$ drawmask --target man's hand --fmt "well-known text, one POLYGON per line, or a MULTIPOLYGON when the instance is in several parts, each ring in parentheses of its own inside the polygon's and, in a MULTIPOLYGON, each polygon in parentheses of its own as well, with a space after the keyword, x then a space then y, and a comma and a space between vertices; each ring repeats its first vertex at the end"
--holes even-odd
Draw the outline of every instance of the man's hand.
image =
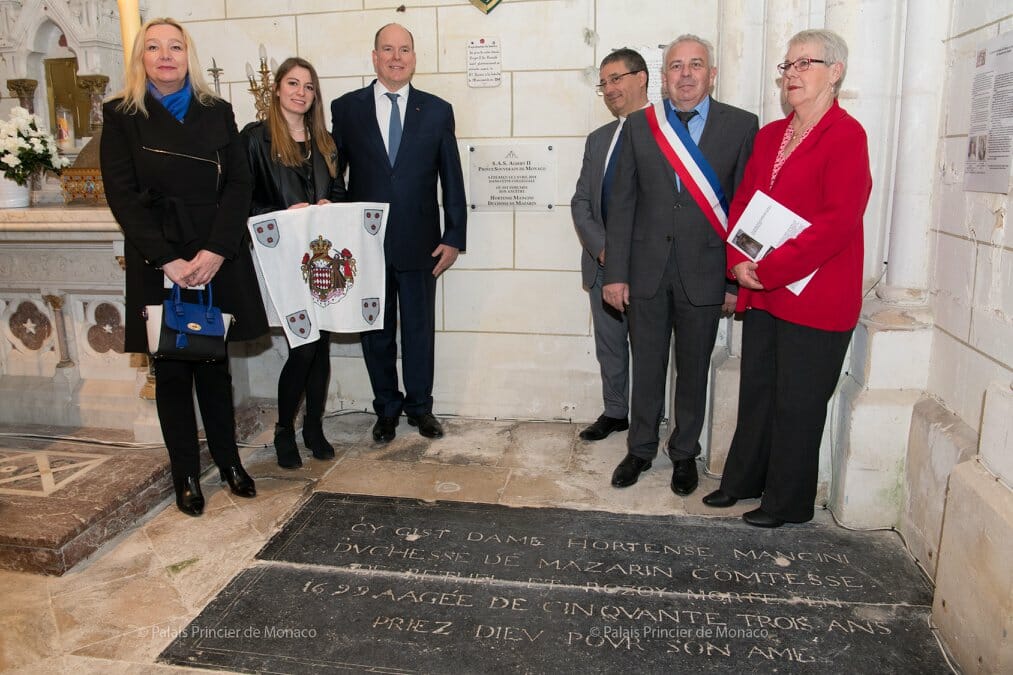
POLYGON ((432 257, 440 257, 433 271, 433 276, 438 277, 455 263, 459 254, 459 249, 446 244, 441 244, 431 253, 432 257))
POLYGON ((624 312, 629 303, 629 285, 625 283, 611 283, 603 286, 602 292, 605 302, 620 312, 624 312))
POLYGON ((309 206, 309 202, 299 202, 301 203, 296 203, 289 206, 288 210, 305 208, 309 206))
POLYGON ((605 249, 602 249, 602 250, 597 257, 598 264, 602 267, 606 266, 605 265, 605 249))
POLYGON ((225 258, 218 254, 202 249, 189 263, 190 267, 189 272, 186 278, 189 286, 205 285, 212 280, 220 268, 225 258))
POLYGON ((735 310, 737 300, 737 296, 734 294, 726 292, 723 304, 722 305, 722 316, 727 317, 733 315, 735 310))
POLYGON ((750 261, 744 261, 735 265, 731 270, 740 286, 754 290, 765 290, 756 273, 757 263, 750 261))

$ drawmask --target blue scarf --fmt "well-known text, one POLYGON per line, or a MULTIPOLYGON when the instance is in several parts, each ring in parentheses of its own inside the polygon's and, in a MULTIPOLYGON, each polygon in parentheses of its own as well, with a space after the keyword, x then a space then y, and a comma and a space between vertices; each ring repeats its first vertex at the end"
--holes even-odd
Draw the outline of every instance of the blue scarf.
POLYGON ((178 91, 165 95, 161 94, 153 84, 149 81, 147 85, 148 92, 166 108, 167 110, 177 121, 182 122, 188 110, 192 96, 192 91, 190 86, 189 75, 186 75, 183 86, 178 91))

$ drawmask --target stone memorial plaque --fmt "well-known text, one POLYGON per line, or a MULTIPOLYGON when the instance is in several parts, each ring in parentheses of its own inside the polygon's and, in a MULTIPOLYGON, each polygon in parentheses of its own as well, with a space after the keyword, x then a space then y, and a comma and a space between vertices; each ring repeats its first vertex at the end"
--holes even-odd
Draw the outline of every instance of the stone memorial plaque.
POLYGON ((469 197, 471 209, 479 211, 496 211, 525 210, 542 211, 551 210, 557 202, 556 195, 557 173, 557 154, 551 144, 530 143, 491 143, 473 146, 469 146, 469 197))
POLYGON ((457 672, 461 673, 652 672, 829 672, 945 673, 950 671, 926 621, 931 610, 928 589, 894 538, 882 533, 852 533, 815 525, 760 531, 728 519, 654 517, 460 503, 424 503, 412 500, 316 493, 261 552, 262 561, 238 575, 159 657, 164 663, 250 672, 457 672), (796 583, 795 575, 814 575, 806 584, 796 583), (577 568, 542 562, 573 561, 577 568), (734 573, 747 575, 750 584, 736 580, 734 573))
POLYGON ((931 590, 904 553, 897 538, 885 532, 861 534, 810 525, 761 531, 744 525, 738 519, 649 516, 540 508, 512 508, 494 505, 451 502, 437 504, 392 498, 316 493, 259 555, 262 559, 450 577, 483 578, 604 589, 636 589, 642 592, 717 593, 841 602, 887 602, 931 605, 931 590))

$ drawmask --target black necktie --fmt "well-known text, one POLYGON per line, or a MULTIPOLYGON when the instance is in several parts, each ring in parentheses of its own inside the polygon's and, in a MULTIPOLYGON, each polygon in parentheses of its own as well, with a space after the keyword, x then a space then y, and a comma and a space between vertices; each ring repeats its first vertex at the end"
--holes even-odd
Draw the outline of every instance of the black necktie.
POLYGON ((675 112, 678 117, 683 124, 688 130, 688 122, 698 113, 695 109, 687 112, 676 110, 675 112))
POLYGON ((608 206, 608 197, 614 177, 617 160, 621 148, 622 138, 621 132, 622 126, 620 122, 619 131, 612 152, 608 159, 602 183, 601 208, 602 216, 602 220, 606 221, 608 206))

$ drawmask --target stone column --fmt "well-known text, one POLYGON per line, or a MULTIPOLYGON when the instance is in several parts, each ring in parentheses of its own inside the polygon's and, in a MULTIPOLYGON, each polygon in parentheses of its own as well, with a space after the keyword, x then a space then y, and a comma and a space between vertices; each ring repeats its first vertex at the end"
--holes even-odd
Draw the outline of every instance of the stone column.
POLYGON ((28 110, 29 113, 34 113, 34 95, 38 84, 37 80, 25 78, 7 79, 7 88, 12 96, 18 98, 20 106, 28 110))
MULTIPOLYGON (((871 282, 881 277, 887 238, 894 239, 889 218, 911 207, 912 200, 928 199, 929 185, 918 178, 912 180, 902 175, 913 169, 918 177, 932 174, 938 135, 938 120, 927 134, 923 124, 938 117, 937 91, 927 93, 945 64, 931 65, 935 54, 942 56, 943 44, 930 26, 945 25, 949 14, 939 0, 928 3, 839 3, 827 9, 827 27, 840 33, 853 49, 840 103, 865 126, 869 141, 874 189, 866 214, 866 281, 871 282), (915 86, 914 99, 908 100, 908 85, 915 86), (925 146, 922 154, 912 148, 919 143, 925 146), (927 64, 911 63, 927 56, 927 64)), ((931 352, 932 317, 926 306, 896 307, 872 296, 864 301, 839 397, 831 403, 830 420, 840 420, 832 430, 832 480, 829 506, 844 524, 861 527, 901 526, 902 514, 913 506, 905 497, 908 467, 928 460, 911 454, 910 441, 914 409, 928 383, 926 367, 931 352)), ((925 219, 916 225, 927 233, 931 220, 927 203, 923 209, 904 216, 902 244, 889 257, 904 257, 905 279, 915 279, 927 263, 927 238, 918 244, 919 235, 910 231, 916 217, 925 219)))
MULTIPOLYGON (((719 24, 715 47, 718 72, 715 96, 718 100, 760 114, 766 91, 777 85, 765 71, 764 5, 748 0, 722 0, 719 7, 719 24)), ((712 360, 707 419, 700 443, 706 450, 706 470, 714 475, 722 472, 736 424, 741 350, 741 322, 722 318, 724 330, 720 332, 712 360)))
POLYGON ((90 99, 89 122, 89 135, 94 137, 101 128, 103 123, 102 108, 102 104, 106 91, 109 80, 109 77, 102 75, 85 75, 77 77, 78 86, 89 94, 90 99))
POLYGON ((877 288, 877 295, 884 301, 901 304, 922 304, 926 301, 931 252, 929 231, 933 221, 933 187, 935 180, 935 158, 939 146, 941 103, 939 96, 939 77, 946 69, 946 53, 944 40, 947 32, 950 2, 946 0, 926 0, 908 4, 903 56, 902 89, 897 135, 895 182, 888 240, 888 266, 884 283, 877 288))
POLYGON ((43 301, 53 310, 54 316, 54 323, 56 331, 60 360, 56 365, 57 368, 65 368, 73 366, 74 362, 69 358, 69 349, 66 332, 65 319, 63 314, 64 296, 48 294, 43 296, 43 301))

